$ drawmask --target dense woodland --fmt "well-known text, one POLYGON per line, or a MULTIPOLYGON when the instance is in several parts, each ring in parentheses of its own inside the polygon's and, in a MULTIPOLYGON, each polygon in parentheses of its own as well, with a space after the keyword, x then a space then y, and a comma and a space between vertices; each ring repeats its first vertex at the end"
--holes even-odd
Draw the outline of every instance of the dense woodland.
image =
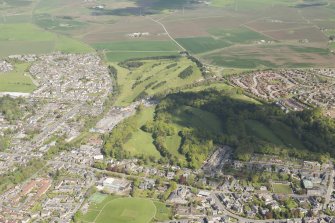
MULTIPOLYGON (((234 154, 237 159, 244 160, 249 160, 254 153, 269 154, 279 155, 285 157, 289 156, 304 159, 326 161, 330 156, 335 158, 335 121, 329 118, 323 116, 320 109, 308 110, 301 112, 291 112, 287 114, 275 105, 269 104, 257 104, 243 100, 235 99, 231 97, 231 92, 210 90, 195 93, 193 92, 185 93, 181 92, 169 95, 162 99, 156 109, 154 122, 149 122, 142 127, 142 130, 151 133, 153 137, 155 146, 162 156, 162 161, 168 161, 171 163, 177 163, 178 159, 169 152, 165 145, 165 138, 177 133, 182 139, 178 152, 185 156, 187 162, 186 166, 197 169, 213 150, 215 145, 222 144, 229 145, 234 148, 234 154), (186 106, 199 109, 215 114, 219 119, 222 125, 222 132, 213 132, 198 126, 186 126, 181 129, 176 129, 172 120, 176 110, 182 106, 186 106), (276 137, 275 139, 263 137, 263 135, 256 132, 260 129, 264 131, 268 131, 276 137)), ((106 154, 116 158, 122 158, 130 155, 122 150, 122 146, 130 137, 135 127, 134 120, 131 118, 119 125, 107 138, 104 150, 106 154)), ((177 164, 185 166, 185 162, 177 164)))

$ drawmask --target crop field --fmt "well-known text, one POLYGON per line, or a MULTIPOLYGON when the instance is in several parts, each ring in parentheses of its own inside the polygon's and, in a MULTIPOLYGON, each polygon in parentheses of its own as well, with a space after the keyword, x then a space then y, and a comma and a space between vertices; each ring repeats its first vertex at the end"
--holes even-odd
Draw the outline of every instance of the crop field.
POLYGON ((161 203, 157 201, 153 201, 149 199, 139 198, 120 197, 108 195, 101 196, 103 195, 96 193, 89 199, 90 205, 88 211, 81 216, 80 220, 84 222, 105 223, 115 222, 122 223, 150 223, 153 219, 160 220, 167 220, 171 212, 171 210, 161 203), (96 201, 95 197, 104 197, 102 201, 100 199, 96 201))
POLYGON ((290 45, 273 44, 265 46, 259 45, 253 45, 232 47, 211 53, 201 55, 201 58, 210 63, 220 66, 236 68, 255 69, 284 67, 288 68, 295 67, 333 67, 333 62, 335 58, 335 55, 330 53, 330 51, 326 48, 321 48, 318 46, 313 47, 310 45, 290 45))
POLYGON ((0 11, 5 10, 11 12, 0 19, 0 30, 8 30, 3 25, 8 26, 13 25, 11 32, 1 32, 0 37, 1 56, 17 53, 45 53, 58 50, 66 52, 90 52, 94 49, 101 52, 109 62, 119 62, 124 60, 150 57, 176 55, 181 49, 171 40, 170 36, 175 39, 185 48, 207 63, 227 68, 257 69, 283 67, 308 67, 333 66, 334 55, 321 55, 317 52, 298 52, 290 47, 307 48, 312 47, 333 50, 335 44, 328 44, 328 39, 335 29, 334 20, 335 7, 333 3, 316 7, 305 7, 305 3, 298 0, 211 0, 209 5, 197 4, 184 0, 158 1, 143 0, 99 1, 106 7, 102 10, 94 10, 95 3, 89 1, 84 3, 80 0, 67 1, 63 0, 35 1, 12 1, 6 0, 5 6, 0 6, 0 11), (132 37, 128 35, 137 32, 148 33, 148 35, 137 37, 132 37), (20 22, 31 23, 23 28, 20 22), (8 37, 5 33, 11 33, 11 39, 1 37, 8 37), (281 45, 277 49, 272 45, 281 45), (164 31, 164 25, 169 34, 164 31), (158 19, 161 24, 154 21, 158 19))
POLYGON ((91 52, 93 49, 89 46, 81 42, 65 36, 61 36, 48 32, 42 30, 36 26, 29 24, 21 23, 23 24, 0 24, 0 30, 2 30, 0 34, 0 57, 5 57, 9 55, 18 54, 41 53, 46 53, 54 51, 72 52, 77 53, 87 52, 91 52))
POLYGON ((214 50, 230 46, 230 43, 220 39, 215 39, 211 37, 193 37, 191 38, 180 38, 176 39, 181 45, 192 53, 194 53, 196 54, 214 50))
POLYGON ((287 184, 273 183, 272 185, 273 191, 274 193, 283 194, 291 194, 292 192, 292 191, 291 187, 287 184))
POLYGON ((110 62, 119 62, 131 59, 138 59, 145 58, 160 57, 173 56, 177 56, 180 54, 177 52, 169 52, 165 51, 157 52, 148 51, 150 52, 145 51, 141 52, 127 52, 117 51, 115 52, 111 51, 104 54, 106 54, 106 60, 110 62))
POLYGON ((33 83, 31 77, 25 74, 25 70, 29 67, 29 64, 23 63, 25 64, 16 64, 15 68, 13 71, 4 73, 0 73, 0 92, 14 92, 31 93, 34 89, 35 91, 36 87, 33 83))
POLYGON ((185 58, 179 58, 175 59, 147 60, 138 60, 144 64, 136 69, 126 69, 121 67, 116 64, 111 64, 118 69, 118 83, 120 86, 120 94, 115 104, 120 106, 129 104, 137 98, 142 95, 153 95, 160 92, 163 92, 171 88, 175 88, 184 86, 192 83, 202 78, 201 73, 194 63, 185 58), (193 73, 185 79, 178 77, 179 74, 189 66, 191 66, 193 70, 193 73), (173 65, 172 67, 167 69, 168 65, 173 65))
POLYGON ((174 42, 170 41, 115 41, 117 42, 103 43, 98 43, 93 45, 96 49, 100 50, 113 51, 176 51, 180 50, 176 44, 174 42))

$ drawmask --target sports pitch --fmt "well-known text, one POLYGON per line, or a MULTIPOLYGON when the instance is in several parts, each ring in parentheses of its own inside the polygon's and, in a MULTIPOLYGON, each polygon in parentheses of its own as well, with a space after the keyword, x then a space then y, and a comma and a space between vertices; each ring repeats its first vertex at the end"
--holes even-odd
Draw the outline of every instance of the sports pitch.
POLYGON ((108 223, 112 222, 123 223, 149 223, 153 219, 154 219, 157 211, 156 207, 153 201, 149 199, 142 198, 120 197, 106 196, 102 196, 95 194, 90 198, 91 204, 87 213, 81 218, 82 222, 108 223))

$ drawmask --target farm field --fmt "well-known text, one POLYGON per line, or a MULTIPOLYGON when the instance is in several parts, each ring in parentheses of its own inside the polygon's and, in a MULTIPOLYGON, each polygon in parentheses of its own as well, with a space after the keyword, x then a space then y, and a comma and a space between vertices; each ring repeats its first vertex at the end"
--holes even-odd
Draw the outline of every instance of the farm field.
POLYGON ((175 59, 147 60, 140 60, 138 61, 144 64, 139 67, 134 69, 129 69, 123 68, 113 62, 112 65, 116 67, 118 71, 118 83, 120 87, 120 94, 115 104, 120 106, 129 104, 137 98, 148 95, 153 95, 157 93, 166 91, 172 88, 182 87, 192 83, 202 78, 201 73, 194 63, 185 58, 177 58, 175 59), (184 79, 177 76, 190 65, 192 68, 192 74, 184 79), (166 67, 171 66, 170 69, 166 67))
POLYGON ((34 25, 26 23, 20 24, 0 24, 0 28, 2 31, 0 34, 0 48, 2 49, 0 53, 0 57, 4 57, 15 54, 32 54, 47 53, 57 51, 79 53, 92 52, 93 48, 81 42, 65 36, 61 36, 54 34, 50 32, 46 32, 34 25))
POLYGON ((110 52, 105 53, 105 57, 107 61, 112 62, 121 62, 126 60, 135 59, 147 58, 158 57, 174 56, 178 56, 180 54, 177 52, 170 52, 166 51, 156 52, 152 51, 134 52, 110 51, 110 52))
POLYGON ((297 67, 301 68, 306 67, 333 67, 333 60, 335 59, 335 55, 331 53, 328 49, 315 45, 311 46, 307 45, 293 45, 272 44, 268 45, 256 45, 236 46, 206 54, 199 55, 202 59, 210 63, 220 66, 236 68, 252 69, 277 68, 288 68, 297 67))
POLYGON ((34 89, 35 91, 36 87, 32 81, 31 77, 25 74, 26 69, 30 66, 26 63, 21 63, 23 64, 16 64, 14 70, 10 72, 2 73, 0 73, 0 92, 12 92, 31 93, 34 89))
POLYGON ((285 184, 275 183, 272 184, 273 191, 274 193, 283 194, 291 194, 292 192, 292 190, 289 185, 285 184))
POLYGON ((189 1, 155 1, 143 0, 99 1, 106 7, 102 10, 94 10, 95 3, 88 1, 84 3, 80 0, 68 1, 34 1, 22 3, 6 1, 7 8, 11 13, 0 20, 1 26, 18 26, 12 36, 20 36, 24 39, 15 38, 7 39, 0 38, 1 56, 7 56, 9 52, 18 53, 45 53, 53 51, 74 52, 76 53, 98 51, 103 54, 108 62, 118 62, 130 59, 176 55, 181 49, 170 39, 173 38, 194 55, 207 63, 226 68, 261 69, 283 67, 312 67, 333 66, 334 55, 330 51, 334 49, 334 44, 328 44, 328 40, 334 29, 334 18, 335 8, 332 4, 315 7, 306 7, 303 2, 296 0, 292 1, 282 0, 211 0, 209 4, 196 4, 189 1), (295 51, 292 47, 301 48, 317 47, 328 52, 323 55, 313 51, 299 52, 295 51), (134 38, 128 35, 136 32, 140 32, 149 34, 134 38), (20 22, 30 23, 22 28, 20 22), (22 35, 16 30, 21 30, 27 35, 22 35))
POLYGON ((142 198, 137 198, 121 197, 109 195, 103 195, 97 192, 89 199, 90 205, 88 211, 81 216, 79 220, 84 222, 107 223, 111 222, 126 223, 150 223, 153 219, 162 220, 167 220, 170 213, 172 211, 163 204, 159 202, 148 199, 142 198))
POLYGON ((196 54, 214 50, 227 47, 231 45, 231 44, 223 40, 219 39, 215 39, 211 37, 192 37, 190 38, 177 38, 176 41, 177 41, 184 47, 192 53, 196 54))

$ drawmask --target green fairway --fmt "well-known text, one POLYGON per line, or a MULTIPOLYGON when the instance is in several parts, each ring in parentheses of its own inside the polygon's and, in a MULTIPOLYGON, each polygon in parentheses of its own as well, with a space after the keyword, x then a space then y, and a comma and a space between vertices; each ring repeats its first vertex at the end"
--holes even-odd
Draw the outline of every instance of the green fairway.
POLYGON ((210 51, 218 49, 227 47, 231 45, 230 43, 224 40, 220 39, 215 39, 211 37, 193 37, 189 38, 177 38, 176 41, 177 41, 184 47, 191 52, 196 54, 210 51))
POLYGON ((285 194, 291 194, 292 192, 292 190, 288 184, 273 183, 272 185, 273 191, 274 193, 285 194))
POLYGON ((200 71, 195 64, 186 58, 180 58, 176 59, 147 60, 139 60, 144 64, 137 68, 129 70, 130 69, 123 68, 113 63, 112 65, 116 67, 118 71, 118 83, 120 87, 120 94, 115 104, 121 106, 127 105, 136 100, 140 97, 144 95, 153 95, 157 93, 166 91, 173 88, 181 87, 194 82, 202 78, 200 71), (189 66, 193 66, 193 71, 192 75, 184 79, 180 78, 178 75, 189 66), (172 64, 177 64, 170 68, 166 68, 172 64))
POLYGON ((29 93, 36 89, 36 87, 33 83, 31 78, 28 74, 24 73, 29 66, 29 64, 25 63, 21 63, 23 64, 16 64, 14 70, 10 72, 4 73, 0 73, 0 92, 16 92, 29 93))
POLYGON ((15 54, 32 54, 47 53, 55 51, 69 52, 76 53, 81 53, 92 52, 93 50, 91 47, 74 39, 67 37, 59 35, 54 34, 50 32, 45 31, 32 24, 26 23, 21 23, 19 24, 0 24, 0 46, 1 50, 0 53, 0 57, 3 57, 15 54))

